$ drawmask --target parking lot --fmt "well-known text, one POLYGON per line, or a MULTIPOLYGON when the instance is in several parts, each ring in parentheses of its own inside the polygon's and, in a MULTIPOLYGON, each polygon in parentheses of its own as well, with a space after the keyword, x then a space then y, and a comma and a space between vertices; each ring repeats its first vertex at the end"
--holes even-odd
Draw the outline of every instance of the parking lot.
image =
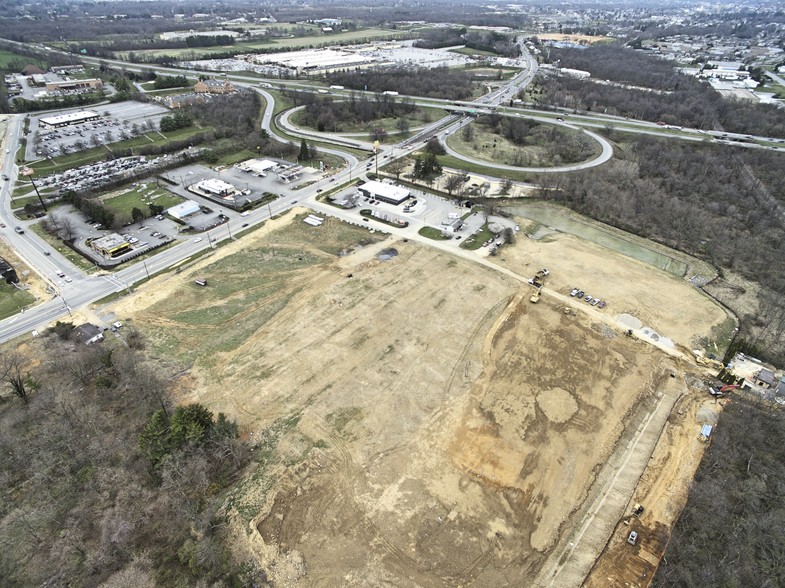
POLYGON ((53 157, 120 141, 159 129, 160 121, 169 111, 160 105, 127 101, 119 103, 59 111, 58 114, 88 111, 96 112, 100 117, 96 120, 55 128, 51 128, 40 124, 40 119, 51 115, 51 113, 31 116, 27 147, 25 156, 29 161, 47 157, 53 157))

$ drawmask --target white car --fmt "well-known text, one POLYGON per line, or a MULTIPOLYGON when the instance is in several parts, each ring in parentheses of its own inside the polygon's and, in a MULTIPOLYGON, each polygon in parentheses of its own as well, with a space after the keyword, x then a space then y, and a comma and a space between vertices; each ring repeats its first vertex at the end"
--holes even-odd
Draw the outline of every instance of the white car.
POLYGON ((65 282, 70 283, 72 282, 72 280, 69 276, 65 276, 64 278, 65 282))
POLYGON ((193 240, 196 243, 198 243, 202 241, 202 238, 200 237, 198 237, 193 240))

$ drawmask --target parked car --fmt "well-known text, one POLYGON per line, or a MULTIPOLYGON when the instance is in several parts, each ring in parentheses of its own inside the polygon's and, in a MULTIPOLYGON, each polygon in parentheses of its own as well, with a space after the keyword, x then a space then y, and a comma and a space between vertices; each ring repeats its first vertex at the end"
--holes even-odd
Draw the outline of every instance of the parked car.
POLYGON ((607 305, 607 304, 604 300, 600 300, 598 304, 598 308, 602 309, 606 307, 607 305))
POLYGON ((587 295, 584 297, 584 301, 589 302, 591 301, 593 297, 591 295, 587 295))
POLYGON ((634 546, 636 543, 638 537, 638 533, 635 531, 631 531, 627 539, 627 543, 634 546))
POLYGON ((591 300, 591 305, 596 306, 600 301, 600 299, 596 297, 591 300))
POLYGON ((574 297, 578 294, 579 290, 576 288, 574 289, 572 289, 569 295, 572 297, 574 297))

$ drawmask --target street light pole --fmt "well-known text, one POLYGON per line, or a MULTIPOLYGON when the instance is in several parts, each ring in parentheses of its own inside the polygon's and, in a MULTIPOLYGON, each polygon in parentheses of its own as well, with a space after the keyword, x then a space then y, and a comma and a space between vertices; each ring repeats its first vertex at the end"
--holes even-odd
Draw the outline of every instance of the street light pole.
POLYGON ((150 277, 149 271, 148 269, 145 261, 143 261, 143 265, 146 272, 147 278, 149 281, 150 277))

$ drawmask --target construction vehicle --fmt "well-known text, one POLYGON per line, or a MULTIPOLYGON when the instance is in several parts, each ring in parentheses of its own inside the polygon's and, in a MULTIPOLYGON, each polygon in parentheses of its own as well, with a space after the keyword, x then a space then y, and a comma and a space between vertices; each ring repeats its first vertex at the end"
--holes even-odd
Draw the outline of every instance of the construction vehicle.
POLYGON ((703 366, 712 367, 718 369, 723 369, 724 367, 723 363, 715 359, 705 357, 702 351, 698 350, 693 350, 693 353, 698 364, 703 366))
POLYGON ((737 389, 741 386, 738 385, 726 385, 719 388, 716 388, 712 386, 709 387, 709 391, 712 396, 721 397, 726 393, 732 390, 737 389))
POLYGON ((542 286, 538 287, 537 288, 530 298, 530 302, 536 304, 539 300, 542 286))
POLYGON ((541 288, 544 284, 545 279, 550 273, 548 269, 542 269, 537 272, 533 278, 529 280, 529 283, 537 288, 541 288))

